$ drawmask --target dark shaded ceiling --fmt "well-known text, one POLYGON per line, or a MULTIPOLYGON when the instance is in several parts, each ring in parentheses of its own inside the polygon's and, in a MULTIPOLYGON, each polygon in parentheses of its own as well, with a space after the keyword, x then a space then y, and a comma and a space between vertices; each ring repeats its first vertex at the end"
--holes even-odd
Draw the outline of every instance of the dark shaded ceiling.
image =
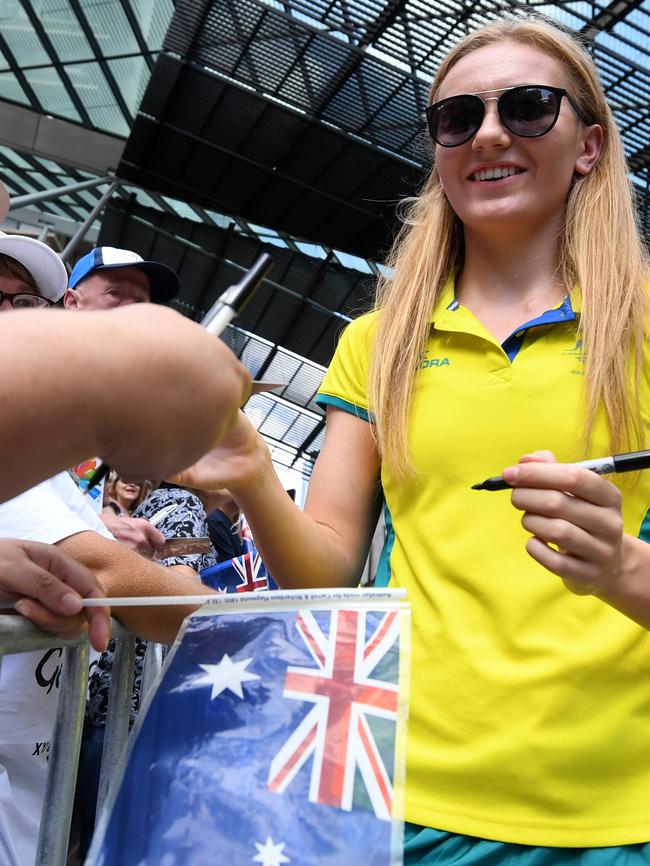
POLYGON ((275 257, 275 267, 246 311, 224 337, 255 375, 287 383, 278 396, 260 395, 247 407, 269 441, 286 447, 286 461, 317 451, 322 440, 322 414, 312 399, 343 323, 368 307, 373 284, 395 229, 395 202, 415 190, 430 160, 422 119, 429 82, 448 47, 465 32, 505 12, 539 10, 581 33, 590 47, 622 133, 643 226, 650 238, 650 8, 647 0, 528 2, 443 0, 135 0, 20 0, 2 20, 0 31, 0 173, 13 198, 58 188, 56 200, 20 203, 4 227, 39 234, 61 250, 85 232, 78 254, 95 241, 130 248, 179 269, 184 287, 176 307, 194 319, 266 249, 275 257), (69 185, 114 173, 120 181, 107 207, 84 228, 108 186, 70 190, 69 185))
MULTIPOLYGON (((381 260, 395 231, 395 203, 416 189, 429 162, 422 121, 428 86, 440 57, 462 32, 508 9, 534 9, 540 4, 441 3, 371 0, 350 4, 341 0, 289 0, 281 5, 260 0, 203 0, 203 2, 178 2, 117 172, 120 176, 147 188, 369 258, 381 260)), ((556 3, 557 16, 571 21, 590 43, 625 136, 631 167, 648 188, 650 73, 636 46, 648 42, 650 18, 639 0, 619 0, 607 7, 594 5, 592 18, 584 17, 585 3, 556 3)))
POLYGON ((339 335, 346 322, 371 308, 375 280, 374 275, 355 271, 340 264, 331 252, 323 259, 310 257, 296 250, 265 243, 261 238, 235 231, 235 223, 226 229, 190 221, 173 214, 142 207, 132 200, 113 200, 106 210, 98 243, 111 243, 123 248, 138 249, 148 258, 165 262, 178 273, 183 287, 175 305, 194 318, 200 319, 219 296, 247 270, 262 252, 270 253, 274 261, 273 269, 237 320, 238 326, 323 366, 329 363, 339 335))
POLYGON ((208 73, 165 56, 157 64, 118 171, 125 179, 171 196, 279 229, 297 236, 368 257, 380 258, 389 246, 394 224, 394 202, 412 192, 420 173, 402 161, 245 90, 234 87, 208 73))

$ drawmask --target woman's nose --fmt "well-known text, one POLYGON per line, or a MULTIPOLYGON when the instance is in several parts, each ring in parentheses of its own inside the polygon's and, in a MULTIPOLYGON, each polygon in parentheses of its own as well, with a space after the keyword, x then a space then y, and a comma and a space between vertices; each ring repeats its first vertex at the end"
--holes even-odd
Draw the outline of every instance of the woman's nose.
POLYGON ((504 147, 509 145, 511 137, 509 132, 502 122, 497 109, 497 99, 489 99, 485 101, 485 113, 481 125, 477 131, 472 141, 472 147, 475 149, 490 146, 499 146, 504 147))

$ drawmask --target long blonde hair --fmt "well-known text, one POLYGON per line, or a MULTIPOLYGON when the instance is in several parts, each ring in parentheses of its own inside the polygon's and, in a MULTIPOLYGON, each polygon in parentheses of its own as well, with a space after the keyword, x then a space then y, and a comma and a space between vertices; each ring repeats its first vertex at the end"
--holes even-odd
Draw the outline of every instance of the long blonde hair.
MULTIPOLYGON (((603 405, 609 426, 612 451, 641 446, 643 434, 637 387, 630 388, 630 356, 634 357, 632 375, 638 386, 646 313, 645 282, 648 278, 649 264, 638 226, 621 138, 590 56, 580 44, 564 30, 544 20, 528 16, 497 21, 467 36, 445 57, 432 84, 429 98, 432 103, 447 72, 463 57, 481 47, 506 40, 530 45, 557 59, 565 69, 571 94, 588 119, 601 125, 604 135, 601 157, 589 174, 576 180, 568 196, 560 249, 559 274, 568 293, 576 284, 581 290, 583 303, 579 326, 586 363, 586 448, 598 408, 603 405)), ((375 433, 382 458, 401 476, 414 470, 408 448, 407 424, 419 356, 426 346, 432 310, 449 276, 461 272, 464 255, 462 225, 444 196, 435 165, 419 196, 404 201, 403 222, 387 261, 389 275, 379 280, 375 308, 380 311, 370 368, 369 397, 375 420, 375 433)))

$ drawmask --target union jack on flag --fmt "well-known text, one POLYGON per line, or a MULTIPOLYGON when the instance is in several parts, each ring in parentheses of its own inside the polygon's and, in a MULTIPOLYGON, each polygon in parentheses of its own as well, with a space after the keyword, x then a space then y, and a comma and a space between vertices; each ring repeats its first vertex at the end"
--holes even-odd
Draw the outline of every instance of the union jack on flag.
POLYGON ((255 550, 254 543, 250 527, 243 513, 240 513, 238 521, 239 525, 239 534, 245 551, 255 550))
POLYGON ((223 594, 186 620, 179 639, 168 656, 160 683, 146 703, 131 735, 127 765, 108 811, 103 815, 85 866, 212 866, 216 861, 235 866, 342 866, 402 866, 400 806, 403 792, 405 696, 399 685, 407 679, 409 610, 395 590, 278 592, 223 594))
POLYGON ((203 583, 221 592, 258 592, 278 588, 276 584, 268 573, 259 553, 255 547, 251 545, 249 550, 242 555, 231 559, 201 571, 201 579, 203 583))
POLYGON ((366 611, 342 610, 331 613, 329 634, 325 635, 313 615, 307 611, 297 614, 296 626, 317 667, 287 667, 283 693, 286 698, 311 702, 315 705, 302 720, 271 762, 268 785, 276 792, 284 791, 309 757, 313 756, 310 778, 309 800, 349 811, 352 807, 355 773, 358 768, 376 816, 388 821, 391 816, 392 794, 391 782, 368 722, 368 715, 395 721, 397 712, 398 684, 372 678, 371 674, 399 638, 400 622, 397 610, 386 613, 370 634, 366 635, 366 611))

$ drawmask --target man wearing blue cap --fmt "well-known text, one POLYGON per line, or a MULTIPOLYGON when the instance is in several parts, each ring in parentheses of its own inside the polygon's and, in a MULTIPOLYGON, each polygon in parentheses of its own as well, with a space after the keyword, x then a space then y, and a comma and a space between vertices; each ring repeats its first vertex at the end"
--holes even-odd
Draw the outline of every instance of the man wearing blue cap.
MULTIPOLYGON (((136 303, 163 303, 172 299, 181 288, 176 273, 164 264, 145 260, 133 251, 106 246, 101 246, 93 249, 77 261, 71 273, 63 300, 65 309, 95 311, 112 309, 136 303)), ((164 536, 146 520, 101 514, 101 519, 116 539, 131 548, 147 555, 154 551, 160 551, 164 544, 164 536)), ((73 469, 73 474, 82 489, 87 487, 89 479, 99 464, 99 460, 91 458, 73 469)), ((103 484, 99 484, 90 491, 89 498, 98 513, 102 511, 103 484)))
POLYGON ((104 246, 93 249, 76 263, 72 271, 64 298, 64 304, 67 309, 84 309, 91 310, 110 309, 128 304, 145 302, 164 303, 175 297, 181 287, 176 273, 162 263, 143 260, 141 256, 131 251, 104 246))

